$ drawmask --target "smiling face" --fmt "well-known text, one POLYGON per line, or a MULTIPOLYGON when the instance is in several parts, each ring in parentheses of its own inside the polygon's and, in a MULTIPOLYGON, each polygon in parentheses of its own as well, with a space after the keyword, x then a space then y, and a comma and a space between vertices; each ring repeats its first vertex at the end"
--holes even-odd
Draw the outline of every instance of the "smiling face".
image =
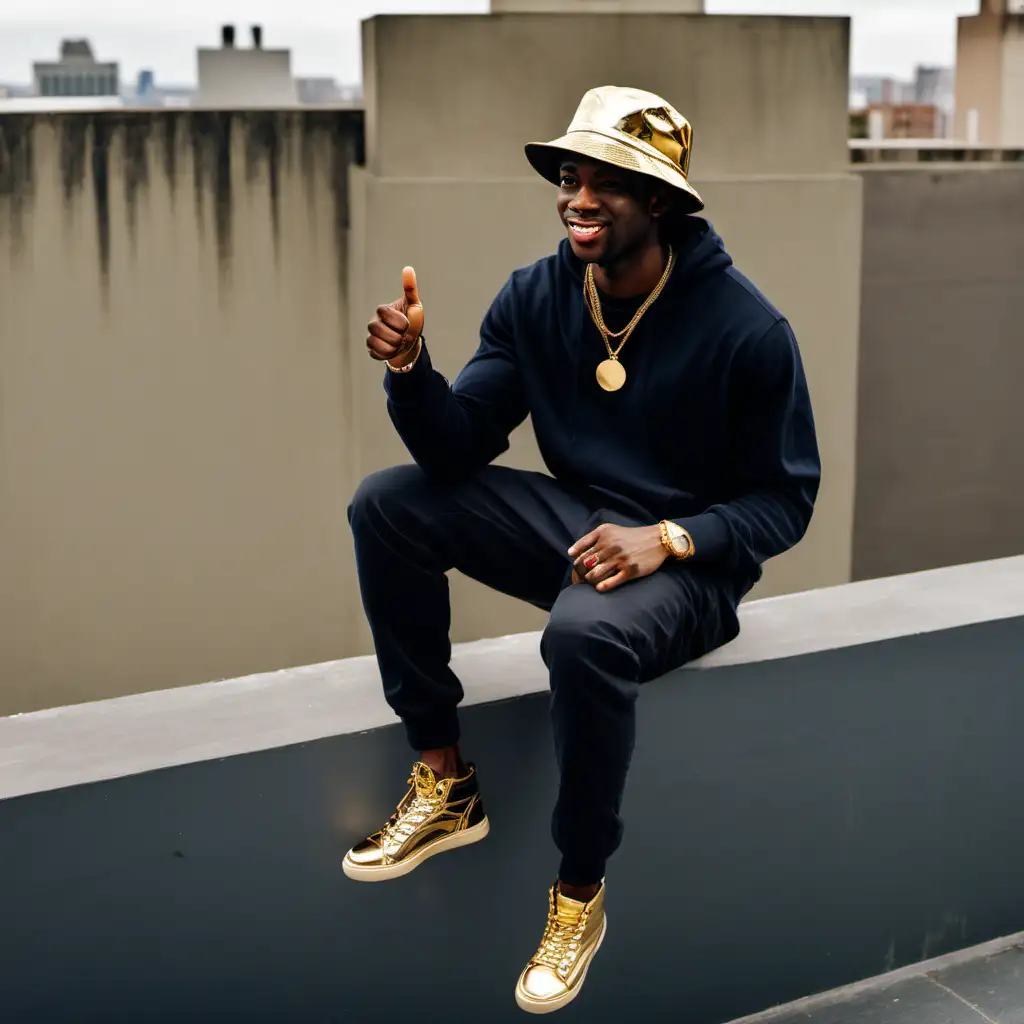
POLYGON ((634 259, 648 248, 659 246, 659 220, 669 204, 657 182, 610 165, 582 157, 567 155, 560 168, 560 185, 557 204, 560 217, 566 226, 573 251, 580 260, 607 268, 625 260, 634 259))

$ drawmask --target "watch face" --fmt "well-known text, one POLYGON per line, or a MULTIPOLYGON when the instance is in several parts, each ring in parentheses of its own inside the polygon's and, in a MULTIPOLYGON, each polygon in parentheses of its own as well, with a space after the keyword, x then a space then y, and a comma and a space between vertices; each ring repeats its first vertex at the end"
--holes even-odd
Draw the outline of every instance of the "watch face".
POLYGON ((687 536, 679 527, 670 527, 670 540, 675 551, 680 555, 684 555, 689 552, 690 546, 687 536))

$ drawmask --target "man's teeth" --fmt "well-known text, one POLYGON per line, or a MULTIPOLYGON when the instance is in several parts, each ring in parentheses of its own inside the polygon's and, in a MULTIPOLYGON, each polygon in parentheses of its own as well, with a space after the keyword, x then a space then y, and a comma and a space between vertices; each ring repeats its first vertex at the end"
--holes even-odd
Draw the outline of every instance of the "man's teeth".
POLYGON ((600 225, 596 226, 586 226, 575 224, 574 223, 573 228, 577 233, 594 235, 602 229, 600 225))

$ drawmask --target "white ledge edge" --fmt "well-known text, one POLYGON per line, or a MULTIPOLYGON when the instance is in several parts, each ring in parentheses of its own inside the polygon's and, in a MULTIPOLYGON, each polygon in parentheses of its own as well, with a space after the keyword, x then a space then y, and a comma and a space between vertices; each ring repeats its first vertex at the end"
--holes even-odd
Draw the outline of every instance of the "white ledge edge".
MULTIPOLYGON (((372 729, 398 721, 383 700, 375 657, 365 656, 0 718, 0 799, 372 729)), ((736 641, 687 667, 694 670, 767 661, 1024 615, 1024 556, 854 583, 750 602, 741 608, 742 633, 736 641)), ((452 664, 466 685, 466 705, 507 699, 547 690, 546 673, 538 652, 539 633, 526 633, 455 645, 452 664)))

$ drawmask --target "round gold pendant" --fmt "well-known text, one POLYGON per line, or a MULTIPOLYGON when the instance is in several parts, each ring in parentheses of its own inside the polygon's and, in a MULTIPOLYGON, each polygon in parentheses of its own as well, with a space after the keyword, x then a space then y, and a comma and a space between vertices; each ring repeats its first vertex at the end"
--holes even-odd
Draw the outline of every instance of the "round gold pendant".
POLYGON ((607 391, 616 391, 622 388, 626 380, 626 371, 619 360, 607 359, 597 365, 596 374, 597 382, 601 388, 607 391))

